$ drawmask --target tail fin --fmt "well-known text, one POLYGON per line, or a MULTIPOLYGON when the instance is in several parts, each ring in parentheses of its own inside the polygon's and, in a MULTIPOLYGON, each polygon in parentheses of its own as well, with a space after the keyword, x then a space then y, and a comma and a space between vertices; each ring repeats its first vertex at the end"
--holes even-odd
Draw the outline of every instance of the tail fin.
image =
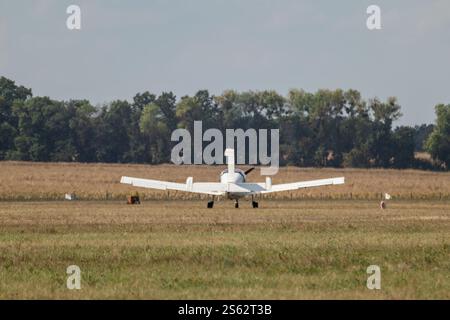
POLYGON ((228 169, 228 173, 234 173, 235 171, 235 160, 234 149, 228 148, 227 148, 224 153, 226 158, 227 158, 228 169))

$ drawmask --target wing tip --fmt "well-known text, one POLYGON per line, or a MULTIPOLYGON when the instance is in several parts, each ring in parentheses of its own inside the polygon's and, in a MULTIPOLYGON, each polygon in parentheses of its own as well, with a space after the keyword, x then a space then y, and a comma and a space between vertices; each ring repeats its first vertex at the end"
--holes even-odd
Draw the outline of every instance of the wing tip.
POLYGON ((122 176, 120 182, 122 184, 132 184, 132 181, 130 177, 122 176))

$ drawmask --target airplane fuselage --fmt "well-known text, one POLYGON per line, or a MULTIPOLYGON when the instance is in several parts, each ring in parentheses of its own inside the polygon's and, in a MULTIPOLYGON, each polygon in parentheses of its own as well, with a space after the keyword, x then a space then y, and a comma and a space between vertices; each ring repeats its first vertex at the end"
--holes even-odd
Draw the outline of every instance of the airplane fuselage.
MULTIPOLYGON (((220 173, 220 182, 223 183, 245 183, 246 181, 246 176, 244 171, 236 168, 234 172, 228 172, 228 169, 225 170, 220 173)), ((226 195, 227 198, 232 200, 236 200, 243 197, 247 195, 249 193, 245 192, 240 193, 238 192, 227 192, 226 195)))

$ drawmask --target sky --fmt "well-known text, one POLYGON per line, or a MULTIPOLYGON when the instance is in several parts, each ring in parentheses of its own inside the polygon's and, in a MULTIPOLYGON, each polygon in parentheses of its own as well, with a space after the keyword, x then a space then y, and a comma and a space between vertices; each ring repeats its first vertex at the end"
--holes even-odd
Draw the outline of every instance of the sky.
POLYGON ((54 0, 0 0, 0 74, 32 89, 35 96, 49 96, 55 99, 88 99, 95 105, 118 99, 131 100, 136 93, 146 91, 158 94, 163 91, 172 91, 179 97, 205 88, 215 95, 229 89, 240 91, 274 89, 285 96, 291 88, 300 88, 313 92, 321 88, 359 89, 365 99, 377 97, 383 100, 390 96, 396 96, 402 108, 403 116, 397 125, 431 123, 435 120, 434 106, 439 103, 450 103, 450 0, 351 0, 347 1, 299 0, 54 0), (67 7, 73 3, 81 7, 81 30, 70 30, 66 27, 67 7), (374 4, 381 8, 381 30, 370 30, 366 27, 367 7, 374 4))

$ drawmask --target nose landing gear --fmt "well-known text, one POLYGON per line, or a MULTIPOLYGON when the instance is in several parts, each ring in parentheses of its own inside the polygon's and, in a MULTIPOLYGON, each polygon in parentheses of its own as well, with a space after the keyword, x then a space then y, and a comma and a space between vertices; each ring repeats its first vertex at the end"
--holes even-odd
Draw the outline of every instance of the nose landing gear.
MULTIPOLYGON (((214 206, 214 202, 215 198, 213 197, 212 196, 212 200, 208 201, 207 206, 208 209, 212 209, 214 206)), ((252 206, 253 208, 257 208, 259 207, 259 203, 253 199, 255 198, 253 196, 252 199, 252 206)), ((237 199, 235 199, 234 207, 237 209, 239 208, 239 200, 237 199)))

